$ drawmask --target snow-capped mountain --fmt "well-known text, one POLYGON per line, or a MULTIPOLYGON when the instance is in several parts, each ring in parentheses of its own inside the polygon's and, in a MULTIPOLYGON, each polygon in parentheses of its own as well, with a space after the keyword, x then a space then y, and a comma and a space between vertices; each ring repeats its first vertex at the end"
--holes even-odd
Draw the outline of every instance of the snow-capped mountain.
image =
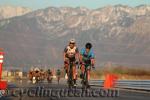
POLYGON ((110 61, 111 62, 121 63, 136 64, 150 64, 150 54, 149 56, 150 48, 150 27, 149 29, 150 23, 150 6, 144 5, 138 6, 134 8, 122 5, 117 5, 115 6, 109 6, 93 10, 82 7, 75 8, 67 7, 59 7, 61 8, 51 7, 31 12, 19 17, 12 18, 3 20, 0 21, 0 47, 4 47, 8 53, 8 60, 5 62, 9 65, 14 64, 14 65, 25 64, 23 65, 29 64, 33 65, 34 64, 52 64, 50 65, 57 64, 62 64, 62 53, 65 46, 67 42, 70 38, 75 38, 77 41, 80 48, 84 46, 85 43, 89 41, 93 43, 95 52, 96 54, 97 64, 110 61))

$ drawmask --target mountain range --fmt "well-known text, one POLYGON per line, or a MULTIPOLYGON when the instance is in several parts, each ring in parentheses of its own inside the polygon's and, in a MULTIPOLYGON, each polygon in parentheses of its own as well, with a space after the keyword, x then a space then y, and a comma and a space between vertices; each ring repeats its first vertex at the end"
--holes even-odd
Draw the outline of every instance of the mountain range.
MULTIPOLYGON (((71 38, 75 38, 78 46, 80 50, 84 46, 86 42, 90 42, 93 44, 93 48, 95 52, 97 65, 98 66, 103 63, 110 62, 120 64, 137 65, 150 64, 150 29, 150 6, 146 5, 142 5, 135 7, 131 7, 123 5, 117 5, 113 6, 107 6, 102 8, 96 9, 90 9, 83 7, 72 8, 70 7, 51 7, 34 11, 30 11, 19 16, 8 16, 4 18, 1 17, 0 24, 0 47, 5 49, 6 55, 5 66, 30 66, 34 65, 59 66, 63 66, 63 58, 62 56, 63 50, 71 38)), ((4 15, 0 11, 0 16, 4 15)))
POLYGON ((24 7, 10 6, 6 5, 8 6, 0 6, 0 20, 9 18, 23 15, 32 11, 31 9, 24 7))

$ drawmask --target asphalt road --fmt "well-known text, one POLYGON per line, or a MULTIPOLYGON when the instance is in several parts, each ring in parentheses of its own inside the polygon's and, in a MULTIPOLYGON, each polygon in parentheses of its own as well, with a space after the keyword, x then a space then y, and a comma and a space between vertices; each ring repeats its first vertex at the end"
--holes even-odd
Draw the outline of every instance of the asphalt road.
POLYGON ((25 82, 19 83, 11 83, 9 86, 8 93, 10 94, 5 97, 1 97, 0 100, 150 100, 150 93, 146 92, 133 91, 129 90, 121 90, 117 89, 113 90, 106 90, 102 89, 104 88, 91 86, 91 88, 87 90, 82 90, 81 86, 79 84, 76 89, 69 90, 67 86, 66 84, 65 86, 65 80, 61 80, 61 83, 58 85, 55 81, 52 83, 51 84, 46 82, 43 83, 33 84, 25 82))

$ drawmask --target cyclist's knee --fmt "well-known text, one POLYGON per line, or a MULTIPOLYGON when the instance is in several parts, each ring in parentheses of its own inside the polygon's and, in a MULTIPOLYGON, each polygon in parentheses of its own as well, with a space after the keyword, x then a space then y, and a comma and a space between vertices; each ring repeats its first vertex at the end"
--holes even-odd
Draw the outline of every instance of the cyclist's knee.
POLYGON ((68 63, 64 63, 64 68, 67 69, 68 69, 68 65, 69 67, 68 63))
POLYGON ((95 64, 95 60, 93 59, 91 59, 91 64, 95 65, 93 64, 95 64))
POLYGON ((68 62, 66 61, 64 61, 64 65, 68 65, 68 62))
POLYGON ((84 67, 85 66, 81 65, 81 71, 84 72, 84 67))
POLYGON ((87 68, 87 74, 91 73, 90 72, 89 68, 88 70, 87 68))

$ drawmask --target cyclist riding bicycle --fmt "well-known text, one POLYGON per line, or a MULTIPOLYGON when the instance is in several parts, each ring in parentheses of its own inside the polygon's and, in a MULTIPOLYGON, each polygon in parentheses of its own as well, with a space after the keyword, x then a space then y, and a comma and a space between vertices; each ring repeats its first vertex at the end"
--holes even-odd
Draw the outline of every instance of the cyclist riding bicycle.
POLYGON ((48 69, 47 72, 48 75, 52 75, 52 73, 51 69, 48 69))
POLYGON ((40 79, 42 82, 45 78, 45 71, 42 69, 40 69, 40 79))
POLYGON ((29 80, 32 81, 34 72, 34 68, 32 68, 29 70, 28 77, 29 75, 29 80))
MULTIPOLYGON (((86 43, 85 48, 82 48, 80 52, 80 59, 81 69, 81 73, 80 77, 83 79, 85 68, 86 67, 90 67, 91 65, 94 69, 95 67, 94 68, 95 62, 95 55, 92 48, 92 44, 90 43, 86 43), (89 66, 85 66, 85 64, 87 65, 89 66)), ((90 79, 90 69, 92 68, 87 68, 88 70, 88 77, 87 78, 89 82, 90 79)))
POLYGON ((34 67, 33 76, 33 80, 35 83, 39 81, 40 81, 40 70, 37 66, 35 69, 34 67))
POLYGON ((61 74, 61 70, 59 68, 57 71, 57 76, 60 76, 61 74))
POLYGON ((53 78, 52 79, 53 74, 51 69, 48 69, 46 73, 46 76, 48 83, 51 83, 53 78))
POLYGON ((79 53, 78 49, 76 45, 75 39, 71 39, 69 42, 69 44, 64 50, 64 66, 67 77, 68 79, 69 71, 69 63, 70 61, 74 62, 73 67, 73 77, 74 85, 76 85, 76 67, 75 62, 78 61, 79 57, 79 53))
POLYGON ((61 74, 61 70, 59 68, 57 71, 57 79, 59 85, 60 76, 61 74))

